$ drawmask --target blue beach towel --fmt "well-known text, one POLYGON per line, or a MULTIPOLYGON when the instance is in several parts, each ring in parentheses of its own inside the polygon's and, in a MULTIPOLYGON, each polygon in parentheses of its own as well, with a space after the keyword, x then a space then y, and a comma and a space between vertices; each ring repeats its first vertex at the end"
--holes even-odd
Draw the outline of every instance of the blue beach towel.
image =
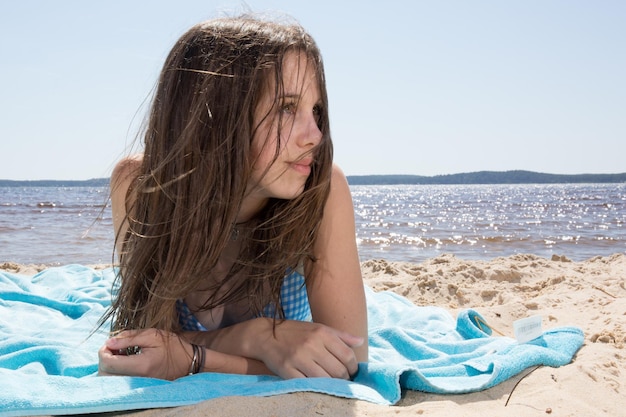
POLYGON ((566 327, 548 331, 532 342, 521 345, 507 337, 491 337, 476 326, 477 311, 466 310, 455 321, 446 310, 435 307, 418 307, 394 293, 367 290, 370 354, 370 363, 362 364, 354 381, 319 378, 285 380, 270 376, 249 376, 202 373, 171 381, 134 377, 97 377, 97 351, 107 337, 106 328, 88 337, 111 300, 112 269, 98 271, 78 265, 47 269, 32 277, 0 271, 0 416, 78 414, 188 405, 221 396, 236 395, 266 396, 303 391, 315 392, 391 405, 399 400, 402 388, 437 393, 468 393, 489 388, 533 365, 561 366, 569 363, 583 342, 583 333, 579 328, 566 327))

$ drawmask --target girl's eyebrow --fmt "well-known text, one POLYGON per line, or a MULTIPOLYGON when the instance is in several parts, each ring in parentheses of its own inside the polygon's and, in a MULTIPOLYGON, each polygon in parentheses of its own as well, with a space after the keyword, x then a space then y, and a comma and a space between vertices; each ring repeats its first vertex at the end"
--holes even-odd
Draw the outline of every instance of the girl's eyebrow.
MULTIPOLYGON (((302 96, 298 93, 285 93, 278 98, 281 100, 285 100, 289 99, 297 101, 300 101, 302 96)), ((321 103, 321 97, 318 101, 318 103, 321 103)))

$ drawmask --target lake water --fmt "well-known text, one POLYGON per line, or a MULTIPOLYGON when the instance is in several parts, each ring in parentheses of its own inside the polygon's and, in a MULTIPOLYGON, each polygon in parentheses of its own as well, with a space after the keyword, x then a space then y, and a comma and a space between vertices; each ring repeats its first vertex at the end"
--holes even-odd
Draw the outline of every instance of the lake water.
MULTIPOLYGON (((352 186, 356 223, 356 236, 362 260, 377 258, 416 262, 445 253, 451 253, 463 259, 487 259, 519 253, 531 253, 541 256, 563 255, 573 260, 584 260, 595 256, 626 252, 626 184, 558 184, 554 185, 432 185, 352 186)), ((71 263, 91 264, 111 262, 113 242, 112 222, 107 187, 0 187, 0 261, 55 265, 71 263)))
POLYGON ((542 256, 563 255, 573 260, 584 260, 595 256, 626 252, 626 184, 559 184, 555 185, 459 185, 363 186, 353 187, 358 240, 361 254, 366 258, 383 258, 394 260, 419 261, 445 253, 451 253, 463 259, 488 259, 520 253, 530 253, 542 256))
POLYGON ((89 264, 104 263, 111 263, 114 237, 110 207, 108 203, 108 187, 0 187, 0 262, 9 261, 27 264, 33 263, 53 265, 73 263, 89 264))

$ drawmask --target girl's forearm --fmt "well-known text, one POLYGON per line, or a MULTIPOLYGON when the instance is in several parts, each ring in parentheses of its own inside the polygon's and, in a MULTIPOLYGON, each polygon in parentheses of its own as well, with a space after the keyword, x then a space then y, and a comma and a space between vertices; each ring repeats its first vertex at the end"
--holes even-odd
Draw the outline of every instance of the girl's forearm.
POLYGON ((272 319, 264 318, 255 318, 223 328, 210 331, 187 332, 183 333, 184 338, 196 344, 201 345, 212 351, 229 355, 240 356, 246 358, 258 358, 258 342, 266 336, 273 328, 272 319))
POLYGON ((264 363, 254 359, 224 353, 208 349, 206 350, 206 358, 202 372, 226 373, 248 375, 273 375, 273 373, 266 367, 264 363))
POLYGON ((271 329, 272 323, 270 319, 259 318, 240 323, 224 328, 208 331, 184 332, 183 337, 192 343, 206 347, 206 357, 204 367, 201 371, 206 372, 226 373, 256 375, 274 375, 262 361, 253 358, 254 342, 259 340, 260 334, 266 330, 271 329))

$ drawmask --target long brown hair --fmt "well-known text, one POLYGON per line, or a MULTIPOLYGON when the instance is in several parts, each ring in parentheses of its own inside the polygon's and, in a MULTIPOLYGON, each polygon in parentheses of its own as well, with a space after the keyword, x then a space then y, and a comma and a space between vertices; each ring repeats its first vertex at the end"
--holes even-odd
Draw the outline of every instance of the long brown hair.
MULTIPOLYGON (((315 70, 321 98, 319 125, 323 138, 315 150, 314 164, 302 194, 291 200, 271 199, 248 227, 252 229, 250 237, 243 242, 239 257, 225 278, 209 288, 216 294, 203 305, 207 309, 246 299, 253 314, 258 315, 270 301, 280 313, 280 288, 286 273, 304 262, 311 267, 315 261, 312 250, 329 190, 332 165, 332 145, 329 128, 327 95, 321 55, 313 39, 298 24, 282 24, 250 17, 214 19, 194 26, 178 40, 166 60, 159 79, 145 133, 145 150, 140 174, 129 191, 127 213, 128 233, 115 239, 123 239, 116 295, 111 308, 101 322, 113 318, 112 330, 152 327, 170 331, 179 331, 175 306, 177 301, 206 283, 229 240, 251 176, 253 160, 251 142, 257 128, 253 117, 262 94, 267 94, 267 85, 275 85, 277 98, 282 88, 284 56, 291 51, 303 53, 315 70)), ((276 146, 276 157, 280 148, 280 134, 276 146)))

